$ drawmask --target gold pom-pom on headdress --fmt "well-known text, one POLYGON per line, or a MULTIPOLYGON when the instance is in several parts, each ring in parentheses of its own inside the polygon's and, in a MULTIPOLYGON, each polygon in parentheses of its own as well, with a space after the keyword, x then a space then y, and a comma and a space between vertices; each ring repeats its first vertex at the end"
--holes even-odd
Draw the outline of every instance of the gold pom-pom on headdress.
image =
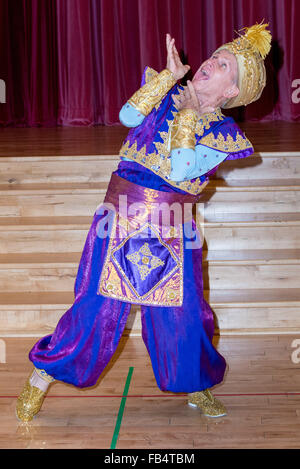
POLYGON ((256 24, 250 27, 246 27, 241 29, 245 31, 244 38, 249 41, 254 50, 260 54, 263 59, 267 56, 271 48, 271 41, 272 37, 270 31, 266 29, 269 25, 269 23, 264 24, 261 22, 260 24, 256 23, 256 24))

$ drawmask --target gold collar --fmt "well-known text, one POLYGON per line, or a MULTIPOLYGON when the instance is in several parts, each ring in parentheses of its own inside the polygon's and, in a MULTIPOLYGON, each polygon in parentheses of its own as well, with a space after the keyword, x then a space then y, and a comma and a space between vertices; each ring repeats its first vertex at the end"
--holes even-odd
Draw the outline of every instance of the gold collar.
POLYGON ((204 129, 209 129, 211 125, 211 122, 216 122, 224 119, 225 117, 222 113, 220 107, 217 107, 215 111, 202 114, 200 117, 196 126, 196 134, 200 135, 200 136, 204 134, 204 129))
POLYGON ((222 113, 220 106, 215 109, 215 111, 205 113, 201 115, 199 119, 204 122, 207 123, 214 121, 221 120, 225 117, 222 113))

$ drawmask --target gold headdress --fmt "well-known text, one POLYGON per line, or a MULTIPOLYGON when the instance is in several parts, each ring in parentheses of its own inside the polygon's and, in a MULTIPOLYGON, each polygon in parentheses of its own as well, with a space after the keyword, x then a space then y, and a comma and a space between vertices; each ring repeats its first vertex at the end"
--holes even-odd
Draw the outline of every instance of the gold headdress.
POLYGON ((266 73, 264 64, 264 60, 271 48, 271 33, 265 28, 270 24, 256 24, 250 27, 242 28, 246 32, 234 40, 221 46, 216 50, 226 49, 235 55, 238 66, 238 81, 237 85, 239 89, 239 94, 235 97, 231 98, 228 102, 221 107, 226 108, 230 108, 248 104, 259 99, 266 83, 266 73))

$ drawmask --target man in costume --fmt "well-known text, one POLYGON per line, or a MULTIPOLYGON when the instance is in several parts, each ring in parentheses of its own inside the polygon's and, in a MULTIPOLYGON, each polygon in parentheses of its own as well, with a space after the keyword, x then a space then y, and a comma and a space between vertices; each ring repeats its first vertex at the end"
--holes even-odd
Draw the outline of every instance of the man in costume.
POLYGON ((114 353, 124 330, 131 304, 141 304, 142 336, 150 357, 157 385, 163 391, 188 392, 188 403, 201 409, 205 415, 215 417, 226 415, 226 408, 208 390, 223 380, 227 363, 212 344, 214 329, 213 311, 203 297, 202 252, 199 232, 190 210, 184 210, 198 201, 210 175, 214 174, 222 161, 247 157, 253 153, 253 147, 232 118, 223 116, 221 109, 245 105, 258 99, 266 83, 264 59, 270 48, 271 35, 264 24, 255 24, 236 39, 222 46, 200 66, 193 79, 185 88, 176 83, 187 73, 189 66, 181 64, 173 39, 167 34, 167 66, 160 74, 147 67, 142 78, 141 87, 120 110, 120 122, 131 128, 120 150, 120 162, 117 170, 112 174, 104 202, 96 210, 81 257, 74 288, 75 298, 73 305, 60 319, 53 334, 44 337, 35 344, 28 356, 35 367, 17 401, 16 413, 20 420, 28 422, 38 413, 50 384, 56 379, 82 388, 94 385, 114 353))

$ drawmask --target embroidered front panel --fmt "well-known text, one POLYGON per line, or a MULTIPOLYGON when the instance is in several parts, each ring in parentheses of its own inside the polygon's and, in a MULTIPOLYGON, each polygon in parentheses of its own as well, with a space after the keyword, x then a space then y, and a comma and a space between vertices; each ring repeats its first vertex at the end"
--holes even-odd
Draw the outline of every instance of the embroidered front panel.
POLYGON ((149 243, 144 243, 137 251, 131 254, 126 254, 126 258, 136 266, 137 266, 138 270, 141 280, 145 280, 146 277, 150 274, 152 270, 160 266, 164 266, 165 262, 158 257, 153 255, 149 247, 149 243))
POLYGON ((98 288, 98 294, 133 303, 162 306, 181 306, 183 299, 183 241, 182 224, 175 227, 166 226, 161 227, 149 221, 140 224, 132 223, 128 220, 124 224, 124 220, 119 214, 115 212, 106 258, 103 266, 98 288))

